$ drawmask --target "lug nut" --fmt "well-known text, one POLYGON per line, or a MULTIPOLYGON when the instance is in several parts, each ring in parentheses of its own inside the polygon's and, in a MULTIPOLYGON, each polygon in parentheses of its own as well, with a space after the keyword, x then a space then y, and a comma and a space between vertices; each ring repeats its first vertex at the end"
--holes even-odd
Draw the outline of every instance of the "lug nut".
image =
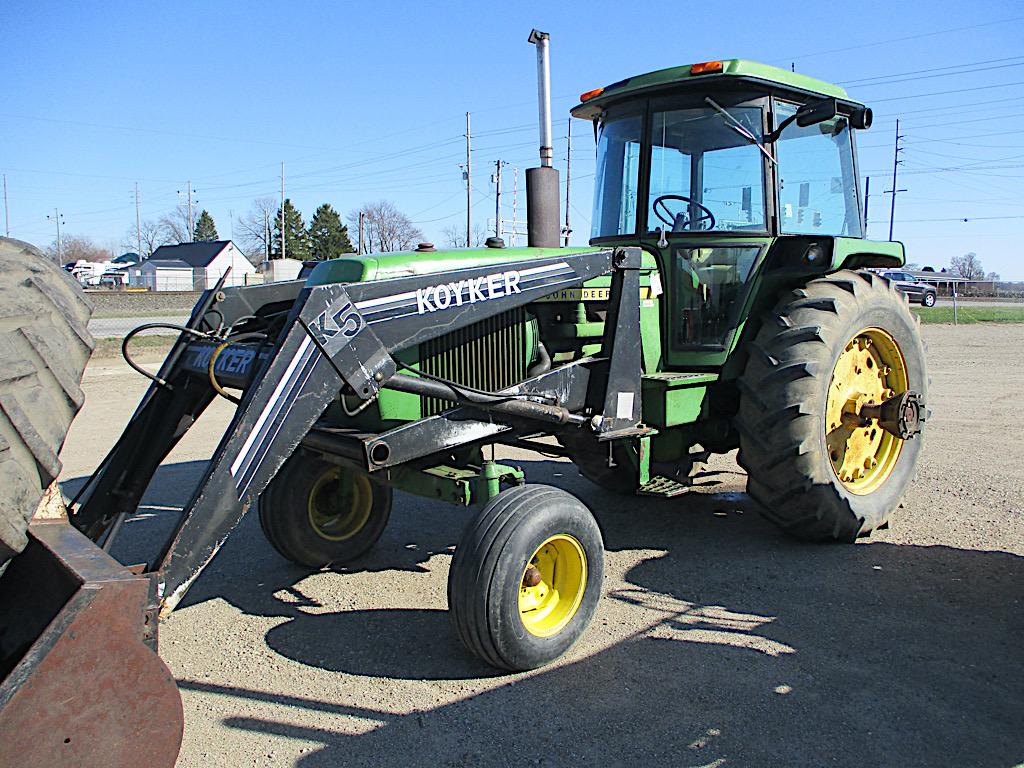
POLYGON ((523 585, 527 587, 535 587, 541 583, 542 579, 540 571, 534 566, 530 566, 525 571, 523 579, 523 585))

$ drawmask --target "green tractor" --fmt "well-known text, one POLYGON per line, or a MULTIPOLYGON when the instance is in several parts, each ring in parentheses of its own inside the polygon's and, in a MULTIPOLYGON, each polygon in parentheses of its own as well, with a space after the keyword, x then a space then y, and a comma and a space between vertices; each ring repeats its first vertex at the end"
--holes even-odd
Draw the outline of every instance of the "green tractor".
MULTIPOLYGON (((903 245, 865 240, 854 135, 871 124, 871 112, 835 85, 754 62, 726 59, 636 76, 584 94, 571 114, 593 122, 598 148, 591 249, 506 248, 437 252, 424 245, 416 252, 341 258, 315 267, 308 285, 378 281, 598 249, 639 248, 640 378, 620 397, 642 403, 639 429, 609 441, 591 429, 553 430, 562 450, 589 480, 615 493, 668 497, 683 494, 705 456, 739 449, 739 462, 748 474, 748 491, 768 518, 794 536, 813 541, 853 541, 885 525, 908 487, 921 449, 927 376, 916 320, 892 285, 868 269, 903 264, 903 245)), ((456 450, 440 465, 391 473, 389 485, 462 504, 487 501, 491 511, 476 520, 456 553, 448 592, 457 631, 469 648, 496 666, 522 668, 549 661, 576 638, 593 611, 600 572, 600 535, 585 508, 565 492, 534 486, 498 493, 505 482, 521 483, 519 470, 484 460, 483 442, 456 450), (521 542, 494 544, 494 536, 513 536, 517 518, 536 529, 521 542)), ((540 298, 494 318, 403 351, 398 361, 409 370, 484 392, 500 392, 542 372, 606 353, 613 278, 606 276, 540 298)), ((390 489, 375 477, 300 453, 293 456, 265 493, 260 515, 270 540, 285 557, 312 566, 354 559, 379 537, 390 507, 390 489)), ((376 434, 441 413, 450 403, 411 392, 384 391, 363 411, 358 396, 341 397, 332 423, 376 434)), ((522 434, 506 443, 530 448, 522 434)), ((427 310, 446 300, 430 294, 427 310)))
MULTIPOLYGON (((904 263, 903 244, 865 240, 854 136, 871 125, 871 112, 835 85, 742 59, 679 67, 634 77, 583 94, 572 116, 592 121, 598 145, 591 246, 641 248, 639 311, 642 370, 637 393, 646 432, 604 442, 587 429, 557 433, 564 452, 587 478, 612 492, 666 497, 685 493, 696 466, 709 454, 739 450, 739 462, 748 474, 748 492, 768 518, 794 536, 809 540, 851 542, 887 524, 915 473, 928 377, 917 322, 894 287, 870 270, 904 263)), ((545 296, 494 322, 410 351, 407 366, 486 391, 500 391, 541 370, 601 354, 609 310, 610 276, 545 296)), ((261 507, 265 520, 291 510, 272 541, 288 557, 312 565, 351 558, 380 533, 389 497, 364 475, 345 475, 325 462, 317 481, 307 459, 293 459, 270 487, 272 502, 261 507), (296 524, 307 504, 296 488, 311 488, 309 509, 319 509, 323 482, 331 483, 322 503, 358 516, 325 517, 352 534, 327 547, 319 512, 308 513, 319 536, 296 524), (291 539, 302 535, 309 545, 292 548, 291 539)), ((581 544, 596 534, 564 525, 537 545, 524 576, 514 573, 526 635, 574 634, 569 618, 589 594, 587 564, 599 556, 581 544), (545 598, 537 590, 560 595, 537 629, 531 622, 545 598), (553 581, 554 562, 570 564, 553 581)), ((494 248, 490 250, 384 254, 326 262, 313 270, 309 284, 368 281, 543 257, 548 250, 494 248)), ((367 431, 440 413, 446 404, 405 393, 384 393, 356 421, 367 431)), ((450 598, 472 615, 494 609, 472 603, 480 588, 465 571, 487 560, 479 544, 457 549, 450 598)), ((480 655, 499 666, 518 666, 516 654, 504 655, 457 621, 460 636, 480 655)), ((489 466, 478 453, 452 457, 454 465, 489 466)), ((457 496, 460 504, 474 501, 471 483, 457 496)), ((452 496, 427 482, 426 495, 452 496)), ((422 483, 397 482, 415 491, 422 483)))
MULTIPOLYGON (((156 467, 214 397, 227 395, 239 408, 172 536, 144 573, 154 583, 147 618, 171 611, 244 513, 255 504, 266 538, 281 555, 307 568, 350 563, 374 546, 388 522, 393 488, 458 505, 480 505, 454 554, 447 593, 455 632, 469 650, 495 667, 533 669, 558 657, 581 635, 597 607, 603 576, 603 544, 598 524, 582 502, 562 489, 527 483, 521 468, 494 460, 494 444, 568 457, 595 484, 617 493, 662 497, 681 496, 706 455, 738 450, 750 493, 769 519, 802 540, 851 542, 885 525, 909 485, 922 447, 927 379, 921 339, 906 301, 871 269, 903 265, 903 245, 864 239, 854 134, 870 125, 871 111, 834 85, 760 64, 726 59, 636 76, 584 94, 572 115, 592 121, 598 147, 591 246, 560 249, 557 172, 551 167, 550 115, 541 99, 541 167, 528 171, 529 247, 507 249, 497 237, 482 249, 439 252, 427 243, 411 252, 353 255, 317 265, 303 281, 207 291, 195 309, 127 429, 71 507, 70 522, 87 537, 108 547, 125 516, 133 514, 156 467)), ((536 32, 542 93, 547 90, 546 36, 536 32)))

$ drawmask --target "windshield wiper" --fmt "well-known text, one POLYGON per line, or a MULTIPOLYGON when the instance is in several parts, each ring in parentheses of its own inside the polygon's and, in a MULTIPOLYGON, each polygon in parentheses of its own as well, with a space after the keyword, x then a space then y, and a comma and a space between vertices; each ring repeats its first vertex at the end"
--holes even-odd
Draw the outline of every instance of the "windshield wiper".
POLYGON ((772 155, 752 133, 724 108, 709 97, 705 97, 705 102, 718 112, 727 122, 728 126, 758 147, 759 149, 772 163, 777 164, 777 162, 772 155))

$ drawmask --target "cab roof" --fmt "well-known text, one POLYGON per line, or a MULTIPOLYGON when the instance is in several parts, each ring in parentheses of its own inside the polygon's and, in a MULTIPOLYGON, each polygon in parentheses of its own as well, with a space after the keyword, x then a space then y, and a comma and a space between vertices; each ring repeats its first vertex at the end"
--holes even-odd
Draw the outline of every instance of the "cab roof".
POLYGON ((582 95, 580 103, 570 111, 574 117, 589 119, 596 117, 609 102, 640 93, 701 82, 716 86, 715 81, 746 81, 752 84, 825 97, 833 97, 849 104, 859 104, 850 100, 845 89, 828 82, 762 63, 740 59, 726 59, 719 61, 668 68, 628 78, 582 95))

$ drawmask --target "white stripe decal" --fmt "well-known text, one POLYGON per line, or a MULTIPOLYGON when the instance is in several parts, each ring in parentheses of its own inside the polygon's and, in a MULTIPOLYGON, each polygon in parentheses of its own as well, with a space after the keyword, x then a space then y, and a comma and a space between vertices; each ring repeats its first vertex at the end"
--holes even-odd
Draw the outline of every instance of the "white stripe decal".
POLYGON ((356 303, 355 305, 357 309, 361 310, 388 303, 407 300, 415 298, 416 293, 413 291, 400 294, 371 299, 356 303))
POLYGON ((272 427, 271 431, 258 447, 262 449, 261 455, 255 456, 249 467, 244 471, 239 479, 241 487, 238 488, 240 499, 247 492, 260 466, 265 459, 277 436, 287 419, 295 400, 290 396, 296 391, 302 391, 320 361, 319 354, 312 357, 313 362, 306 373, 297 380, 291 391, 287 402, 272 427))
POLYGON ((560 262, 554 264, 526 269, 524 270, 519 270, 519 274, 523 276, 538 274, 555 270, 566 268, 570 265, 564 262, 560 262))
POLYGON ((231 466, 231 473, 233 477, 245 459, 270 413, 283 392, 303 355, 311 343, 310 335, 305 335, 303 340, 278 384, 270 399, 244 443, 240 452, 231 466))

